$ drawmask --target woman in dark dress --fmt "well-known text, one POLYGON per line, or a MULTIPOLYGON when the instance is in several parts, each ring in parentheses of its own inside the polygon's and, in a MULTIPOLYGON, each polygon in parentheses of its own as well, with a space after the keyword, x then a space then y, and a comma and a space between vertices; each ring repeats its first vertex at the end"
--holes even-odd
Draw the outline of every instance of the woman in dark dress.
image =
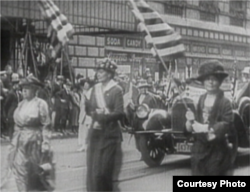
POLYGON ((200 97, 198 104, 196 118, 192 111, 188 111, 186 115, 187 120, 186 125, 187 130, 193 133, 195 139, 192 149, 191 159, 192 169, 192 175, 227 175, 232 167, 232 155, 231 150, 228 144, 228 137, 227 137, 232 129, 233 121, 233 113, 231 103, 224 95, 224 92, 219 88, 223 81, 228 75, 219 61, 215 60, 210 60, 203 63, 198 70, 199 76, 195 79, 202 83, 207 92, 200 97))
POLYGON ((90 89, 90 97, 86 101, 86 112, 93 120, 89 130, 87 148, 87 191, 117 191, 115 184, 113 182, 113 177, 119 173, 121 167, 122 153, 121 149, 122 135, 118 122, 124 116, 123 105, 123 94, 122 89, 113 79, 117 67, 115 63, 109 59, 104 59, 97 65, 97 78, 99 82, 90 89))

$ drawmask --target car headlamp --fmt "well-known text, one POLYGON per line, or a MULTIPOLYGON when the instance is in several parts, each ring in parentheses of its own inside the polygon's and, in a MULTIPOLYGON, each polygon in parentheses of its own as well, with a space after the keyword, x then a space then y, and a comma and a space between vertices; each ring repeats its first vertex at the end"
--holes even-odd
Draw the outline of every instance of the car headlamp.
POLYGON ((139 106, 138 105, 136 112, 136 114, 139 119, 143 119, 147 117, 150 111, 150 108, 147 106, 149 105, 143 104, 139 106))

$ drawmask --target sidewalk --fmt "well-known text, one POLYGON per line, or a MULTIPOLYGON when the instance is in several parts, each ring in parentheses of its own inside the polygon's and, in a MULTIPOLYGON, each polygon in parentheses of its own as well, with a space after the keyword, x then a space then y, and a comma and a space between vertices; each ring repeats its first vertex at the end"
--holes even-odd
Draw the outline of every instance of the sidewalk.
MULTIPOLYGON (((63 133, 56 132, 52 132, 51 140, 52 139, 60 139, 69 138, 73 138, 78 136, 78 133, 69 132, 63 133)), ((10 142, 10 140, 8 136, 1 136, 0 141, 1 145, 4 144, 9 144, 10 142)))

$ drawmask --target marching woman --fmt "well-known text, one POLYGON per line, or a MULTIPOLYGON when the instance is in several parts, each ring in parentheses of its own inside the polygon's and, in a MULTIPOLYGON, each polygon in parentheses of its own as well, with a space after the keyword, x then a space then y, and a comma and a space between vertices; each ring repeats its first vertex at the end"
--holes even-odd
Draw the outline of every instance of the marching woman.
POLYGON ((93 87, 90 95, 90 99, 86 102, 86 113, 91 116, 93 121, 88 135, 87 156, 87 191, 111 191, 115 190, 113 186, 113 176, 119 172, 121 163, 121 147, 122 135, 118 121, 122 118, 124 113, 123 108, 123 95, 122 88, 113 80, 117 66, 114 62, 107 58, 98 63, 97 70, 97 79, 99 82, 93 87))
POLYGON ((188 131, 194 133, 194 143, 191 152, 192 175, 228 175, 232 167, 232 155, 231 150, 228 144, 228 136, 231 132, 233 123, 233 113, 231 103, 224 95, 224 92, 220 88, 223 81, 228 75, 219 61, 215 60, 208 60, 201 65, 198 71, 199 75, 196 80, 201 82, 206 90, 206 93, 200 96, 197 108, 197 113, 195 116, 192 111, 187 111, 186 116, 187 120, 186 127, 188 131))
POLYGON ((30 75, 20 81, 20 85, 22 89, 23 101, 19 103, 14 113, 14 120, 15 124, 13 137, 11 141, 10 149, 8 157, 9 169, 15 179, 16 184, 18 191, 27 192, 25 191, 37 190, 42 188, 45 190, 41 184, 37 179, 38 178, 42 157, 43 152, 48 149, 50 134, 49 136, 50 120, 48 106, 46 102, 40 98, 36 97, 36 92, 42 84, 41 84, 39 80, 32 75, 30 75))

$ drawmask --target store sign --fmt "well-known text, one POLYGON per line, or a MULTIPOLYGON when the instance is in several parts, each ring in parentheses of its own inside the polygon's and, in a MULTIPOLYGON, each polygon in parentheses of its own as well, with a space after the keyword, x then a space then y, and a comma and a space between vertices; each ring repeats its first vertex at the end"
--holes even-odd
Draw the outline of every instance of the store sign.
POLYGON ((110 56, 111 59, 117 62, 127 62, 128 60, 128 54, 124 53, 112 53, 110 56))
POLYGON ((217 47, 208 47, 208 53, 211 54, 219 54, 219 48, 217 47))
POLYGON ((141 39, 133 38, 126 38, 126 45, 125 43, 126 47, 133 48, 142 48, 142 40, 141 39))
POLYGON ((223 48, 222 51, 222 55, 232 55, 232 50, 230 49, 223 48))
POLYGON ((193 45, 193 49, 192 49, 194 53, 206 53, 206 47, 205 46, 197 45, 193 45))
POLYGON ((235 55, 237 56, 244 57, 245 56, 245 52, 242 50, 235 50, 235 55))
POLYGON ((123 38, 121 37, 106 37, 105 40, 105 45, 108 46, 114 46, 123 47, 123 38))

